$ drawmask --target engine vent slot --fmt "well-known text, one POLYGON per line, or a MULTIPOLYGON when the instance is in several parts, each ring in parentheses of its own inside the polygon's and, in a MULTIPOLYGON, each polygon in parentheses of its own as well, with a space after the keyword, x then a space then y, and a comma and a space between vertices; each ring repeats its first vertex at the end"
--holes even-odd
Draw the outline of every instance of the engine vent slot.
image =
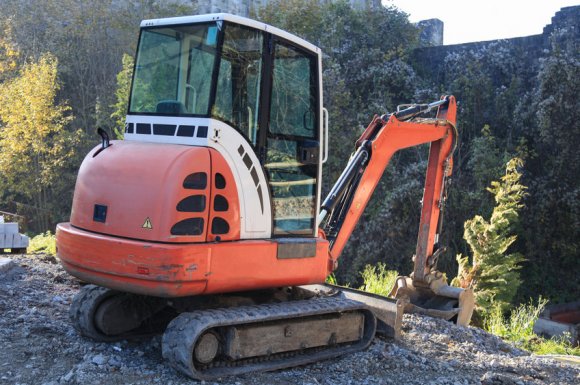
POLYGON ((220 212, 224 212, 228 210, 229 209, 229 205, 227 200, 224 196, 220 195, 216 195, 214 201, 214 208, 213 206, 214 211, 220 212))
POLYGON ((206 197, 203 195, 194 195, 185 198, 180 201, 177 206, 177 211, 182 212, 204 212, 206 205, 206 197))
POLYGON ((139 134, 143 134, 150 135, 151 133, 151 126, 150 124, 138 123, 136 126, 136 133, 139 134))
POLYGON ((216 173, 215 176, 215 187, 218 189, 224 189, 226 186, 226 181, 223 175, 219 173, 216 173))
POLYGON ((214 217, 212 221, 212 234, 227 234, 229 231, 229 225, 227 221, 222 218, 218 217, 214 217))
POLYGON ((207 186, 207 174, 203 172, 197 172, 199 173, 194 173, 187 176, 184 181, 182 186, 186 189, 197 189, 202 190, 206 188, 207 186))
POLYGON ((176 223, 171 229, 171 235, 188 236, 194 236, 203 234, 204 226, 204 218, 189 218, 176 223))
POLYGON ((175 135, 176 125, 158 124, 153 124, 153 129, 154 135, 173 136, 175 135))
POLYGON ((180 125, 177 132, 177 136, 184 137, 192 137, 194 136, 195 126, 185 125, 180 125))
POLYGON ((208 127, 206 126, 199 126, 197 131, 197 135, 195 135, 199 138, 207 138, 208 132, 208 127))

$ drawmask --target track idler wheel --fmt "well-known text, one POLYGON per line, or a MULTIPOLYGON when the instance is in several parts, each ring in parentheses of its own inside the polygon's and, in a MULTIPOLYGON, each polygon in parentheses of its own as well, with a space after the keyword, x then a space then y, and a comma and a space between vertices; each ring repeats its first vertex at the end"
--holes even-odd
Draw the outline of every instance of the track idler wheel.
POLYGON ((70 315, 73 326, 80 334, 96 341, 107 342, 116 341, 129 338, 134 338, 162 332, 164 327, 170 320, 159 322, 159 326, 149 320, 153 316, 166 306, 161 299, 120 292, 94 285, 85 285, 73 299, 70 310, 70 315))
POLYGON ((218 354, 220 346, 219 338, 215 333, 211 332, 207 332, 201 336, 197 342, 193 350, 193 358, 198 362, 202 364, 208 364, 214 360, 218 354))

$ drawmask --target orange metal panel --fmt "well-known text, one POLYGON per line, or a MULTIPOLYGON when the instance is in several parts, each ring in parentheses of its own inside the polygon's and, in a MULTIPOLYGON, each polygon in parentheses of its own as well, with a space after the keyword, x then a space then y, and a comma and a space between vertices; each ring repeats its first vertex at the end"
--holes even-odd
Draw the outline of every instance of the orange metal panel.
MULTIPOLYGON (((446 135, 440 139, 431 143, 423 197, 422 202, 423 202, 416 249, 413 276, 415 283, 424 281, 431 270, 428 261, 429 257, 433 254, 438 230, 438 223, 440 219, 442 200, 444 176, 451 176, 452 166, 452 153, 455 139, 455 133, 452 127, 448 125, 446 135)), ((448 105, 444 108, 439 108, 437 115, 438 119, 449 121, 451 125, 455 125, 456 111, 456 102, 454 97, 450 96, 448 105)))
POLYGON ((206 229, 209 212, 206 206, 203 212, 193 214, 176 211, 176 206, 182 199, 194 194, 204 195, 209 202, 209 185, 203 190, 188 190, 183 188, 183 181, 190 173, 203 172, 210 176, 210 157, 208 148, 167 144, 124 141, 113 141, 112 145, 93 157, 97 147, 87 155, 80 168, 75 189, 71 218, 71 222, 74 226, 96 232, 130 238, 163 242, 206 242, 206 231, 197 236, 173 236, 170 232, 172 226, 180 220, 194 216, 203 217, 206 229), (94 204, 107 205, 107 217, 104 223, 93 221, 94 204), (150 226, 146 226, 147 219, 150 226))
POLYGON ((275 241, 245 241, 225 243, 221 243, 213 247, 207 293, 214 293, 261 288, 323 283, 329 273, 328 268, 328 241, 321 239, 317 239, 316 256, 308 258, 282 259, 277 259, 277 245, 275 241))
POLYGON ((211 197, 209 202, 210 208, 210 212, 208 224, 208 232, 207 241, 213 241, 219 238, 221 241, 232 240, 240 240, 240 213, 238 193, 235 181, 229 166, 223 157, 215 149, 210 149, 211 163, 211 181, 212 185, 211 192, 211 197), (224 234, 215 234, 212 230, 212 225, 216 218, 224 220, 229 225, 229 231, 224 234), (217 211, 215 206, 219 204, 219 199, 226 200, 228 208, 224 211, 217 211), (219 173, 225 179, 225 186, 216 186, 215 181, 219 173))
POLYGON ((261 240, 184 244, 157 243, 132 240, 97 234, 75 228, 68 223, 57 225, 58 256, 69 273, 86 281, 115 289, 142 294, 165 297, 174 297, 257 289, 262 288, 315 283, 323 283, 328 273, 328 242, 323 239, 317 240, 316 256, 309 258, 277 259, 277 246, 274 240, 261 240))
POLYGON ((74 226, 92 231, 116 236, 160 242, 203 242, 216 240, 216 234, 212 233, 212 222, 216 216, 228 222, 228 232, 219 235, 221 240, 235 240, 240 238, 240 219, 238 195, 236 184, 228 165, 222 156, 215 149, 169 144, 116 141, 112 145, 93 158, 94 150, 86 157, 79 171, 71 216, 71 222, 74 226), (199 235, 180 235, 171 233, 171 229, 176 223, 191 218, 203 218, 203 229, 199 235), (204 173, 207 179, 205 187, 198 189, 184 188, 184 181, 189 174, 204 173), (204 204, 198 212, 178 210, 179 203, 191 197, 202 197, 204 204), (96 204, 107 207, 106 221, 102 222, 93 220, 93 211, 96 204), (222 196, 228 201, 228 209, 224 213, 213 210, 217 194, 222 196), (214 187, 215 176, 218 172, 225 178, 226 184, 222 190, 214 187))

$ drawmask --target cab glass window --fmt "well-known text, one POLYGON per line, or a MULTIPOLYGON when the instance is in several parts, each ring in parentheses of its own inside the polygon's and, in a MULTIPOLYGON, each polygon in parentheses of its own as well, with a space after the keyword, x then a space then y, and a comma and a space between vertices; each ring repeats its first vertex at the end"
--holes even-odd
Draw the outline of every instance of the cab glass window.
POLYGON ((129 113, 147 113, 163 115, 205 115, 209 114, 210 95, 216 52, 218 32, 218 27, 216 23, 194 25, 152 28, 142 30, 136 62, 129 109, 129 113))
POLYGON ((262 66, 263 32, 232 24, 225 24, 224 39, 221 54, 215 101, 211 116, 230 124, 248 138, 251 143, 256 144, 258 129, 258 111, 260 95, 260 86, 262 66))
POLYGON ((304 53, 293 47, 280 44, 276 44, 274 62, 272 92, 270 112, 270 133, 306 137, 312 138, 317 136, 316 113, 315 74, 313 70, 315 62, 315 57, 304 53))
POLYGON ((318 180, 318 153, 319 145, 317 141, 316 96, 316 57, 293 47, 277 42, 274 46, 272 85, 270 105, 270 122, 267 143, 266 161, 264 166, 267 173, 273 202, 274 227, 273 232, 275 236, 313 236, 315 227, 316 199, 318 180))

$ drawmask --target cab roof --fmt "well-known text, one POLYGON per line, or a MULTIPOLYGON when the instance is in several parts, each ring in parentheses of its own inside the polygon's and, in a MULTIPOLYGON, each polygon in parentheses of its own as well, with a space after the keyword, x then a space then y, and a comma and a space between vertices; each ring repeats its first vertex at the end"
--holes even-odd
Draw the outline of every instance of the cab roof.
POLYGON ((292 42, 302 47, 319 55, 321 54, 321 49, 305 40, 290 33, 262 22, 239 16, 226 13, 211 14, 187 16, 167 18, 153 19, 143 20, 140 25, 143 28, 161 26, 180 25, 216 21, 226 21, 265 31, 272 34, 292 42))

